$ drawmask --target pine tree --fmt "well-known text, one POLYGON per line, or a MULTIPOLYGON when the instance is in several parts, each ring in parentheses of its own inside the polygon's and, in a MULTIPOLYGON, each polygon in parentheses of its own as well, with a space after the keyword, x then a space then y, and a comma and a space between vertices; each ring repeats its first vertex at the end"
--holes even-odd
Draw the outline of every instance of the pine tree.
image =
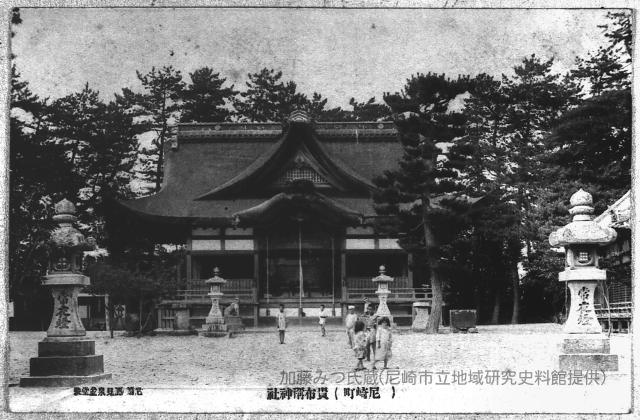
POLYGON ((328 100, 315 91, 310 98, 306 95, 297 91, 297 84, 292 81, 282 81, 282 72, 264 68, 260 72, 248 75, 249 80, 246 84, 246 90, 240 93, 234 104, 239 119, 243 121, 260 122, 282 122, 295 110, 306 110, 316 121, 346 121, 354 119, 349 112, 343 110, 339 107, 326 109, 328 100))
MULTIPOLYGON (((567 111, 559 118, 551 134, 546 139, 546 147, 549 152, 543 159, 546 167, 544 174, 548 185, 538 202, 536 217, 545 221, 538 230, 543 238, 553 230, 567 223, 568 191, 575 191, 582 187, 594 196, 595 213, 599 214, 631 188, 632 109, 631 84, 631 53, 632 39, 631 16, 628 12, 608 14, 609 23, 601 26, 609 43, 583 59, 578 59, 576 69, 570 73, 575 83, 589 86, 589 92, 578 104, 567 111)), ((557 253, 548 251, 548 247, 541 247, 530 257, 526 267, 529 271, 528 277, 552 296, 558 282, 553 277, 562 264, 557 253)), ((627 274, 624 279, 631 279, 627 274)))
MULTIPOLYGON (((540 243, 539 219, 534 212, 534 204, 543 185, 541 176, 544 170, 543 156, 547 153, 544 140, 558 120, 559 116, 576 102, 579 87, 569 79, 552 72, 553 58, 544 61, 533 55, 524 59, 521 65, 514 67, 515 76, 503 79, 506 93, 511 102, 507 112, 507 136, 503 139, 511 150, 509 162, 501 176, 505 189, 504 199, 514 203, 520 221, 516 231, 517 241, 524 245, 526 258, 535 251, 534 243, 540 243)), ((519 281, 517 265, 511 268, 513 302, 512 323, 517 323, 519 318, 519 281)))
POLYGON ((427 333, 436 333, 441 320, 443 296, 445 261, 451 259, 450 245, 456 238, 463 225, 458 202, 446 195, 458 191, 457 172, 448 166, 446 162, 438 158, 442 151, 437 143, 449 143, 463 132, 463 117, 461 113, 450 109, 450 103, 470 89, 469 78, 451 80, 442 75, 419 74, 408 80, 403 92, 385 96, 385 101, 395 114, 404 152, 397 170, 387 171, 373 182, 381 189, 374 196, 376 212, 382 216, 392 216, 391 220, 396 220, 380 228, 399 234, 401 246, 419 258, 415 259, 428 270, 433 295, 432 309, 427 328, 427 333))
POLYGON ((282 82, 282 72, 271 69, 263 68, 260 72, 248 75, 249 80, 246 84, 246 90, 240 93, 240 98, 235 103, 235 107, 241 120, 255 122, 283 122, 293 110, 308 107, 309 102, 305 95, 298 92, 296 83, 292 81, 282 82))
POLYGON ((129 93, 123 98, 137 100, 137 106, 141 108, 141 113, 146 119, 151 128, 156 133, 149 148, 143 147, 139 158, 142 169, 140 173, 143 179, 153 183, 152 191, 156 192, 160 190, 163 178, 164 150, 166 141, 170 136, 170 125, 179 118, 180 100, 184 86, 181 73, 170 66, 165 66, 159 69, 153 68, 145 75, 137 71, 137 76, 143 85, 144 93, 137 95, 129 93))
MULTIPOLYGON (((65 147, 51 140, 50 127, 50 114, 48 101, 41 99, 32 93, 27 82, 21 79, 14 65, 12 69, 11 92, 9 176, 9 296, 16 304, 17 319, 27 320, 26 322, 44 321, 29 318, 39 315, 37 308, 48 302, 49 296, 41 287, 41 278, 47 267, 47 243, 51 228, 52 205, 57 200, 76 192, 83 181, 77 177, 66 155, 65 147)), ((35 324, 20 326, 34 329, 35 324)))
POLYGON ((482 207, 473 213, 472 228, 468 239, 472 254, 471 263, 474 276, 478 284, 474 285, 475 303, 480 318, 482 305, 481 293, 491 292, 490 303, 493 307, 491 318, 491 323, 498 323, 505 290, 510 283, 509 278, 514 275, 513 269, 520 260, 519 250, 520 246, 514 234, 518 220, 514 207, 509 201, 505 201, 504 171, 509 165, 512 151, 503 139, 507 136, 509 99, 501 81, 485 74, 480 74, 474 78, 472 91, 464 103, 463 111, 466 121, 464 135, 457 139, 449 150, 449 164, 457 170, 464 181, 464 191, 468 196, 485 196, 482 207))
POLYGON ((612 89, 618 90, 630 88, 631 84, 632 37, 631 14, 627 12, 607 13, 609 23, 600 26, 609 42, 608 44, 599 48, 595 53, 591 53, 585 58, 577 57, 576 62, 576 68, 572 70, 572 78, 585 80, 589 86, 591 94, 595 96, 612 89))
POLYGON ((229 121, 233 115, 231 106, 238 92, 234 90, 234 86, 226 87, 222 87, 226 82, 226 78, 221 78, 219 73, 214 73, 213 69, 207 67, 203 67, 189 74, 191 81, 182 92, 182 109, 181 122, 216 122, 229 121))
POLYGON ((349 103, 353 110, 349 112, 349 119, 355 121, 376 121, 385 120, 387 121, 391 119, 391 110, 385 103, 377 103, 374 96, 365 102, 357 102, 355 98, 351 98, 349 103))
POLYGON ((588 56, 588 59, 578 59, 577 68, 571 74, 577 83, 587 83, 590 87, 590 95, 575 107, 562 115, 555 127, 552 135, 547 138, 547 147, 553 152, 547 161, 552 165, 549 176, 567 182, 577 182, 591 191, 594 196, 596 211, 602 211, 631 187, 631 116, 632 108, 631 89, 631 53, 632 39, 631 14, 621 13, 608 13, 609 23, 601 26, 609 43, 588 56))
POLYGON ((116 100, 106 105, 99 97, 99 93, 87 85, 80 92, 68 95, 55 101, 51 107, 50 130, 56 143, 64 148, 68 159, 76 175, 83 183, 78 194, 80 222, 85 224, 88 231, 98 239, 103 221, 98 212, 105 194, 117 197, 124 197, 129 195, 132 168, 136 158, 137 146, 132 118, 119 105, 116 100))

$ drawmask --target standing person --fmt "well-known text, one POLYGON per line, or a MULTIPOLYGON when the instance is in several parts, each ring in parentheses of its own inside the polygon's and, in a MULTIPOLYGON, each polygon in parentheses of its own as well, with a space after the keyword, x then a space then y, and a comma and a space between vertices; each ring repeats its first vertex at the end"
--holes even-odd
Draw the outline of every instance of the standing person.
POLYGON ((345 318, 345 325, 348 337, 349 343, 349 348, 353 348, 353 344, 354 336, 355 332, 354 331, 355 324, 357 320, 357 316, 355 313, 355 306, 351 305, 348 308, 348 313, 345 318))
POLYGON ((369 308, 369 315, 367 319, 366 329, 367 335, 366 357, 367 361, 371 361, 372 355, 375 361, 376 336, 377 328, 377 320, 375 316, 375 310, 372 304, 369 308))
POLYGON ((319 323, 321 328, 322 336, 326 336, 326 332, 325 328, 326 320, 329 316, 329 313, 327 309, 325 309, 325 305, 322 304, 320 307, 319 318, 319 323))
POLYGON ((280 304, 279 311, 276 316, 277 325, 277 329, 279 333, 280 344, 284 344, 286 325, 287 325, 286 318, 284 312, 284 304, 280 304))
POLYGON ((365 331, 365 325, 363 321, 359 320, 355 321, 354 330, 355 334, 354 337, 354 345, 353 349, 358 360, 358 363, 355 369, 357 371, 365 369, 363 364, 363 360, 365 356, 366 349, 367 343, 367 337, 365 331))
POLYGON ((392 339, 390 327, 390 320, 386 317, 382 317, 379 321, 376 336, 376 347, 374 361, 372 369, 376 369, 375 365, 379 361, 384 361, 384 369, 386 369, 388 362, 392 357, 392 353, 391 349, 392 345, 392 339))
POLYGON ((365 316, 369 313, 370 303, 368 297, 364 297, 363 302, 364 302, 363 307, 363 313, 365 316))

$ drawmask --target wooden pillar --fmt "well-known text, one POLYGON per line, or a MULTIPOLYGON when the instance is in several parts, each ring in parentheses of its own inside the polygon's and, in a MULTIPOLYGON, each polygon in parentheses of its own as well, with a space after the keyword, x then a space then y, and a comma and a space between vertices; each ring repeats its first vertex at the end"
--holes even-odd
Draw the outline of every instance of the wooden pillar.
POLYGON ((190 288, 190 284, 192 280, 192 254, 191 256, 192 248, 192 242, 191 238, 187 238, 186 251, 186 270, 187 288, 190 288))
POLYGON ((259 297, 260 275, 260 269, 259 261, 260 263, 258 242, 257 239, 254 239, 254 266, 252 298, 253 310, 253 326, 258 327, 259 305, 259 297))
POLYGON ((413 289, 414 288, 413 275, 413 271, 412 267, 413 263, 413 256, 410 252, 407 255, 407 267, 408 287, 409 287, 413 289))
POLYGON ((106 331, 110 331, 110 326, 109 307, 109 296, 107 293, 104 297, 105 311, 104 309, 105 317, 105 323, 106 331))
POLYGON ((345 303, 348 298, 348 292, 346 274, 346 253, 343 246, 341 253, 341 275, 340 273, 341 281, 341 317, 344 319, 346 312, 346 307, 349 303, 345 303))

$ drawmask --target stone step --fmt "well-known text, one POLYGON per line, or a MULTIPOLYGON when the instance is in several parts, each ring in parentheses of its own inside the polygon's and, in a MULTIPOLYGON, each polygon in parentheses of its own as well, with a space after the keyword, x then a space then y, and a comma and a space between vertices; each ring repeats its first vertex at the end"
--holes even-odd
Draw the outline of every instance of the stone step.
POLYGON ((567 371, 572 370, 580 370, 585 371, 589 370, 604 371, 618 371, 618 356, 610 354, 590 354, 585 353, 581 354, 563 354, 559 355, 559 369, 567 371))
POLYGON ((605 337, 597 337, 593 338, 587 337, 589 338, 567 338, 563 340, 562 347, 562 352, 568 354, 610 354, 610 341, 605 337))
POLYGON ((80 356, 95 355, 95 341, 91 340, 79 340, 77 341, 42 341, 38 343, 38 356, 42 357, 61 356, 80 356))
POLYGON ((38 376, 22 377, 20 380, 20 387, 63 387, 67 388, 84 384, 90 384, 113 378, 111 373, 98 373, 98 374, 83 376, 56 375, 50 376, 38 376))
POLYGON ((104 373, 103 355, 88 355, 84 356, 55 356, 30 358, 30 376, 49 376, 53 375, 68 376, 86 376, 104 373))

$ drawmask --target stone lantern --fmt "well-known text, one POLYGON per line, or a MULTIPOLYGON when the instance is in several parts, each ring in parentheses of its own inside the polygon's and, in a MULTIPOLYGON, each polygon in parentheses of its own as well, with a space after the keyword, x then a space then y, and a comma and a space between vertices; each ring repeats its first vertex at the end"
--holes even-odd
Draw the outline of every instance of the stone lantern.
POLYGON ((21 386, 71 386, 83 383, 89 383, 111 378, 111 374, 105 374, 103 368, 103 355, 95 355, 95 341, 86 339, 86 332, 80 319, 77 302, 79 291, 89 284, 89 278, 81 273, 83 251, 94 249, 96 245, 92 237, 87 240, 72 224, 77 220, 75 206, 69 201, 65 199, 55 205, 55 214, 52 219, 60 225, 52 232, 50 241, 52 248, 49 270, 42 283, 51 288, 54 304, 53 316, 46 337, 38 346, 38 357, 30 359, 30 376, 21 378, 21 386))
POLYGON ((600 226, 592 220, 593 202, 591 194, 581 189, 570 198, 571 207, 569 211, 573 218, 572 222, 552 233, 549 238, 550 244, 555 247, 564 247, 566 252, 565 270, 559 273, 559 280, 567 283, 570 293, 570 310, 564 329, 565 333, 572 334, 571 338, 565 339, 563 343, 563 353, 560 357, 560 367, 568 369, 597 368, 601 370, 617 370, 617 356, 609 354, 609 340, 602 335, 602 328, 598 321, 594 306, 594 295, 598 281, 606 280, 606 271, 598 267, 598 248, 614 241, 617 235, 613 229, 600 226))
POLYGON ((565 325, 565 333, 601 333, 602 329, 597 319, 594 307, 594 296, 597 282, 606 280, 606 271, 599 268, 597 248, 614 242, 617 235, 614 229, 601 227, 592 220, 593 206, 592 195, 581 189, 572 196, 570 200, 571 207, 569 211, 573 218, 572 222, 552 233, 549 238, 550 244, 555 247, 561 246, 565 247, 566 255, 565 270, 559 274, 559 280, 566 282, 570 291, 571 301, 568 319, 565 325))
POLYGON ((227 281, 220 276, 220 271, 217 266, 214 270, 214 277, 205 280, 205 284, 211 285, 208 295, 211 299, 212 305, 209 313, 202 328, 199 332, 200 336, 216 337, 225 336, 227 333, 227 328, 224 317, 219 304, 220 300, 223 295, 221 288, 227 281))
POLYGON ((379 268, 379 275, 371 280, 377 285, 377 289, 375 292, 379 299, 379 304, 375 314, 374 315, 375 318, 385 317, 389 318, 391 324, 393 324, 393 319, 389 309, 387 305, 387 299, 389 294, 391 293, 389 287, 394 280, 393 278, 385 274, 386 270, 385 266, 381 265, 379 268))

